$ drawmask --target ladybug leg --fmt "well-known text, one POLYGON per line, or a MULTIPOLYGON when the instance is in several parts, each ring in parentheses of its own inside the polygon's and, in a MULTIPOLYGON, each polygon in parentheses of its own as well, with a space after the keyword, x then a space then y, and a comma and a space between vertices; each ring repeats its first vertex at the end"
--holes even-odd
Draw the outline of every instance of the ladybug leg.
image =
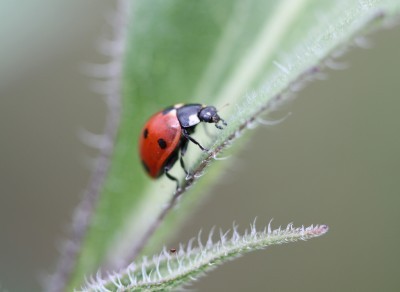
POLYGON ((184 141, 181 146, 180 149, 180 164, 186 175, 187 177, 189 174, 189 173, 185 166, 183 159, 183 157, 186 152, 188 145, 188 141, 190 140, 184 140, 184 141))
MULTIPOLYGON (((219 125, 218 126, 218 121, 216 124, 215 122, 215 127, 221 130, 223 129, 223 127, 219 125)), ((227 122, 221 118, 220 119, 220 120, 224 126, 227 126, 227 122)))
POLYGON ((199 146, 202 151, 207 152, 210 150, 205 148, 200 144, 200 143, 190 136, 186 129, 182 128, 182 135, 189 140, 195 144, 199 146))
POLYGON ((181 155, 180 160, 180 164, 186 175, 189 175, 189 173, 186 168, 184 164, 183 158, 181 155))
POLYGON ((175 177, 168 173, 170 172, 167 172, 171 169, 167 166, 164 168, 164 172, 167 178, 169 178, 171 180, 175 181, 177 185, 176 189, 177 191, 180 187, 179 180, 175 177))
POLYGON ((223 128, 223 127, 217 124, 215 124, 215 127, 218 129, 222 130, 223 128))

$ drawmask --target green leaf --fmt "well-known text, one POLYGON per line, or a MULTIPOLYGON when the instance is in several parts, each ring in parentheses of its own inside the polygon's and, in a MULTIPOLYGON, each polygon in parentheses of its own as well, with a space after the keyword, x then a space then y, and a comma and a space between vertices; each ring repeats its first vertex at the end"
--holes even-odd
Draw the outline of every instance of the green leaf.
POLYGON ((176 252, 172 253, 164 248, 160 254, 155 256, 149 262, 146 257, 139 263, 130 265, 119 273, 102 279, 98 273, 96 280, 89 281, 83 291, 169 291, 175 288, 186 286, 201 276, 225 262, 232 260, 246 253, 266 248, 270 246, 303 240, 303 241, 323 235, 328 231, 327 225, 320 225, 296 228, 291 223, 284 229, 278 229, 272 230, 270 224, 262 231, 257 231, 255 223, 250 226, 250 229, 245 231, 243 235, 240 235, 235 224, 230 235, 220 230, 220 238, 217 242, 213 242, 213 229, 209 234, 207 242, 203 245, 200 232, 198 236, 189 241, 186 248, 182 245, 176 252), (197 241, 198 246, 193 248, 193 244, 197 241))
MULTIPOLYGON (((120 269, 142 252, 151 253, 171 238, 194 208, 205 196, 212 183, 231 162, 223 161, 211 162, 231 144, 242 145, 235 140, 247 129, 256 125, 261 114, 268 114, 293 97, 295 93, 309 81, 320 77, 324 67, 334 65, 334 56, 359 43, 363 36, 372 30, 390 25, 398 16, 400 3, 392 0, 372 1, 330 1, 326 0, 272 1, 255 0, 247 1, 209 1, 164 0, 150 1, 138 0, 127 10, 131 11, 126 34, 120 33, 126 22, 120 21, 116 23, 117 43, 109 47, 113 58, 121 47, 126 48, 122 57, 123 64, 121 113, 118 106, 111 102, 110 120, 120 120, 117 135, 108 135, 108 151, 112 151, 111 159, 99 168, 105 179, 93 180, 100 192, 94 192, 89 202, 84 200, 79 210, 83 210, 85 220, 75 220, 71 244, 67 244, 60 262, 58 276, 66 280, 72 272, 69 288, 80 286, 85 275, 92 273, 101 266, 106 269, 120 269), (183 190, 174 195, 175 184, 165 178, 155 181, 148 179, 141 168, 137 145, 142 125, 151 114, 167 106, 179 102, 198 102, 218 106, 222 117, 228 121, 228 127, 221 131, 214 130, 212 140, 200 131, 196 137, 211 151, 205 154, 195 147, 189 147, 187 163, 194 176, 186 180, 182 171, 177 167, 172 172, 182 180, 183 190), (173 209, 180 197, 179 210, 173 209), (86 222, 90 226, 86 232, 86 222)), ((105 87, 112 99, 117 82, 107 82, 105 87)))

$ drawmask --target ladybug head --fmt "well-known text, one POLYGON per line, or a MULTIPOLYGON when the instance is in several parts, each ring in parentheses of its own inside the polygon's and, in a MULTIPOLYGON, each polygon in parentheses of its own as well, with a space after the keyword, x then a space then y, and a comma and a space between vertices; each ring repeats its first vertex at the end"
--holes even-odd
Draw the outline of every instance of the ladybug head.
POLYGON ((215 125, 218 129, 222 129, 222 126, 221 126, 217 124, 221 121, 226 127, 227 123, 218 115, 216 108, 213 106, 207 106, 203 108, 202 108, 199 113, 198 116, 201 121, 209 123, 215 123, 215 125))

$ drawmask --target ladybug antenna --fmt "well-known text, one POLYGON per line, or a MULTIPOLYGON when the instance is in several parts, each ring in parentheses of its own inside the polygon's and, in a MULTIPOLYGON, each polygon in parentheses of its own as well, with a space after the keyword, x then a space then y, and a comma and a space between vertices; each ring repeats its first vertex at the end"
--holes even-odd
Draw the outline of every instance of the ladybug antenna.
POLYGON ((220 111, 224 108, 230 105, 228 104, 230 103, 227 103, 225 104, 221 107, 217 110, 220 111))

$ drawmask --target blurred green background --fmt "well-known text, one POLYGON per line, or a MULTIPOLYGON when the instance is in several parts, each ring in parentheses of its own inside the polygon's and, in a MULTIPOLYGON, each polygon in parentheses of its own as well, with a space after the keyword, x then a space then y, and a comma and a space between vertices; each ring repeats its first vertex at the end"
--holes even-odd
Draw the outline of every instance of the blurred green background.
MULTIPOLYGON (((234 220, 243 230, 257 215, 259 227, 274 218, 273 225, 322 223, 330 225, 330 232, 324 237, 305 243, 292 244, 254 253, 224 265, 195 283, 194 288, 200 291, 399 291, 400 234, 398 228, 400 199, 400 161, 399 108, 400 28, 375 33, 371 38, 373 49, 353 49, 340 60, 351 66, 345 71, 327 71, 329 79, 312 83, 272 118, 279 118, 292 111, 291 116, 275 127, 260 127, 240 155, 229 158, 235 161, 213 190, 213 194, 195 213, 171 245, 185 242, 202 228, 205 232, 215 225, 228 230, 234 220)), ((96 152, 83 144, 78 134, 83 128, 100 134, 104 124, 106 108, 102 96, 90 90, 93 79, 82 73, 81 67, 86 62, 106 62, 106 58, 98 52, 99 41, 110 31, 104 18, 114 5, 108 1, 88 1, 78 7, 55 4, 50 14, 40 10, 34 15, 43 26, 22 26, 20 20, 28 21, 25 15, 11 16, 18 8, 16 4, 1 12, 6 25, 0 29, 2 40, 0 52, 0 131, 2 135, 0 147, 0 289, 12 291, 40 291, 40 282, 54 267, 58 255, 57 246, 66 234, 73 211, 89 178, 91 165, 96 152)))

